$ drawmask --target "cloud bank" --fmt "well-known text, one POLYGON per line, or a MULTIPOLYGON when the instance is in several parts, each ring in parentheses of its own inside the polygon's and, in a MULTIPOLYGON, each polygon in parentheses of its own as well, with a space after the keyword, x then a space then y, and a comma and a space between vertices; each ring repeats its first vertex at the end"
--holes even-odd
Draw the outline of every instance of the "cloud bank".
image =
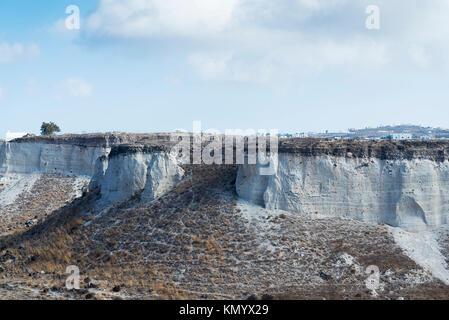
POLYGON ((449 10, 449 2, 445 0, 422 1, 418 0, 377 0, 376 5, 380 7, 381 30, 369 30, 365 28, 366 8, 373 1, 361 0, 283 0, 279 1, 263 0, 101 0, 97 11, 87 18, 87 34, 91 37, 103 37, 119 40, 151 41, 158 38, 167 41, 182 41, 184 46, 181 50, 190 66, 204 79, 222 79, 236 81, 269 82, 281 78, 301 76, 338 68, 355 68, 362 71, 377 68, 390 67, 396 64, 404 64, 408 67, 427 68, 449 64, 449 21, 446 14, 449 10))

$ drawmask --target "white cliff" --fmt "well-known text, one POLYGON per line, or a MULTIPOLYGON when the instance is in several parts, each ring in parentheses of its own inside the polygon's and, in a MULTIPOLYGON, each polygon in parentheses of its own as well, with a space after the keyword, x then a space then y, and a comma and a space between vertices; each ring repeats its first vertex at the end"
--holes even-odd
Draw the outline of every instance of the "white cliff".
POLYGON ((28 174, 35 173, 58 174, 68 174, 89 176, 93 175, 96 161, 99 157, 108 153, 110 148, 103 146, 91 146, 67 144, 54 144, 42 142, 5 142, 0 148, 0 175, 13 174, 28 174))
POLYGON ((179 166, 177 161, 171 154, 164 152, 145 152, 137 151, 137 152, 114 154, 110 156, 101 157, 97 162, 95 173, 90 185, 89 189, 99 188, 101 195, 101 201, 104 203, 112 203, 125 200, 138 193, 143 200, 150 201, 160 196, 172 188, 181 181, 185 171, 179 166))
MULTIPOLYGON (((31 191, 36 182, 44 175, 56 175, 77 177, 83 181, 88 181, 94 173, 95 163, 98 157, 105 155, 110 152, 110 147, 104 144, 87 144, 80 140, 75 142, 67 143, 63 140, 57 141, 48 141, 42 138, 41 140, 25 141, 22 139, 10 142, 0 141, 0 216, 4 207, 13 204, 24 194, 31 191)), ((73 190, 79 194, 80 190, 73 190)))
POLYGON ((19 139, 11 142, 0 141, 0 206, 11 204, 21 193, 31 189, 39 177, 46 174, 82 177, 91 181, 90 188, 99 187, 102 198, 102 203, 121 201, 137 193, 147 200, 151 200, 158 197, 171 188, 182 179, 184 172, 173 157, 167 152, 162 152, 162 148, 158 146, 158 139, 164 141, 163 136, 149 136, 154 147, 146 147, 142 145, 135 147, 134 143, 136 139, 142 138, 138 135, 96 135, 75 135, 48 137, 35 137, 19 139))
MULTIPOLYGON (((272 176, 260 175, 260 165, 240 165, 236 185, 237 192, 241 198, 271 209, 278 209, 301 213, 348 217, 367 222, 384 223, 410 230, 422 230, 449 223, 449 163, 444 142, 410 142, 396 145, 390 142, 369 142, 340 145, 335 142, 314 141, 298 145, 283 145, 289 152, 281 151, 272 176), (347 149, 354 149, 354 157, 347 149)), ((0 192, 10 189, 10 194, 17 195, 21 185, 30 189, 28 179, 20 180, 23 175, 42 174, 57 174, 92 177, 91 188, 98 187, 105 202, 121 201, 138 193, 145 199, 150 200, 158 197, 181 181, 184 172, 175 158, 167 152, 166 140, 158 136, 150 137, 151 143, 135 143, 143 137, 127 135, 120 136, 92 135, 43 138, 39 137, 25 138, 9 142, 0 141, 0 192)), ((10 202, 11 196, 5 197, 5 202, 10 202)))
POLYGON ((264 206, 269 209, 278 209, 309 214, 318 214, 348 217, 367 222, 384 223, 410 230, 421 230, 447 224, 449 219, 449 160, 437 161, 429 159, 403 159, 383 160, 372 157, 359 158, 325 155, 314 156, 289 153, 280 153, 275 174, 271 176, 262 176, 258 174, 259 165, 240 165, 235 189, 241 198, 264 206))

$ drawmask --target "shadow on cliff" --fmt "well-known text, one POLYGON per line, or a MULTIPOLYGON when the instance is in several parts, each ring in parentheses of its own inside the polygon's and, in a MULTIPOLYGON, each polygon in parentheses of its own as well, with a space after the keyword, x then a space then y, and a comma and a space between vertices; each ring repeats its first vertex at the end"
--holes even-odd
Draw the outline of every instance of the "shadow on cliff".
POLYGON ((134 287, 136 279, 147 279, 151 273, 151 289, 166 295, 174 295, 173 268, 187 262, 187 255, 194 255, 199 262, 203 244, 210 255, 218 250, 213 234, 224 235, 236 224, 230 221, 236 196, 235 191, 236 166, 186 166, 186 175, 184 180, 172 190, 163 196, 151 202, 144 202, 137 193, 126 201, 112 205, 100 214, 94 208, 101 196, 98 190, 91 191, 54 212, 45 219, 28 230, 0 238, 0 257, 6 254, 14 260, 6 266, 3 271, 20 277, 39 276, 41 272, 49 277, 49 285, 63 289, 66 267, 70 265, 78 266, 82 275, 92 278, 104 277, 111 285, 118 286, 125 284, 134 287), (164 261, 170 250, 182 258, 158 268, 153 266, 164 261), (193 245, 192 252, 185 251, 185 243, 193 245), (223 200, 219 198, 224 191, 231 198, 223 200), (193 249, 200 243, 202 248, 193 249), (220 213, 228 212, 229 216, 220 213))

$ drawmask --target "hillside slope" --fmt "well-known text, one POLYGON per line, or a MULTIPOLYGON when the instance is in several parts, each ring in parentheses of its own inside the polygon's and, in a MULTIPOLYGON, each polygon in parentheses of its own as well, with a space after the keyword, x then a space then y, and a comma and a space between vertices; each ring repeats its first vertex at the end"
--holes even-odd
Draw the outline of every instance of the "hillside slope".
MULTIPOLYGON (((4 298, 33 299, 130 299, 190 298, 243 299, 250 297, 308 299, 419 299, 448 299, 449 287, 444 283, 447 270, 448 248, 448 233, 445 224, 432 232, 430 237, 422 233, 417 237, 400 229, 381 224, 359 221, 342 216, 308 210, 302 211, 265 206, 246 201, 238 196, 236 185, 241 167, 234 165, 182 165, 182 176, 159 194, 149 197, 146 180, 153 177, 150 168, 157 168, 156 173, 164 180, 163 172, 171 177, 173 165, 151 167, 145 152, 154 153, 154 148, 127 145, 112 146, 113 151, 100 161, 125 154, 120 161, 130 160, 134 165, 112 165, 113 173, 105 180, 84 189, 92 177, 33 172, 29 174, 6 174, 0 192, 1 205, 0 262, 0 296, 4 298), (82 290, 76 291, 65 290, 66 268, 71 265, 79 266, 82 290), (380 269, 380 286, 374 290, 366 289, 367 268, 373 265, 380 269), (113 190, 122 190, 121 196, 110 201, 110 182, 105 188, 103 182, 114 177, 121 177, 113 190), (137 172, 142 177, 128 184, 137 172)), ((335 155, 351 153, 354 158, 369 157, 370 144, 310 140, 297 142, 281 142, 281 152, 314 156, 329 152, 335 155)), ((413 151, 402 150, 400 145, 390 145, 385 153, 384 145, 374 148, 387 157, 403 157, 413 151)), ((416 147, 414 152, 431 158, 439 154, 440 146, 435 145, 424 155, 425 146, 416 147)), ((108 166, 101 165, 101 172, 106 173, 109 166, 109 159, 108 166)))
MULTIPOLYGON (((447 297, 448 288, 407 257, 397 245, 387 227, 364 223, 342 218, 332 219, 265 209, 240 201, 233 190, 237 169, 233 166, 185 167, 187 174, 183 182, 163 197, 151 202, 143 202, 138 195, 131 199, 98 212, 91 211, 99 194, 88 194, 52 214, 48 219, 25 232, 2 238, 0 258, 11 260, 1 266, 3 281, 12 278, 23 286, 37 289, 44 293, 69 298, 91 297, 108 298, 245 298, 251 295, 296 298, 387 298, 432 298, 447 297), (76 264, 80 269, 85 290, 77 293, 67 292, 64 288, 66 266, 76 264), (365 288, 366 266, 376 264, 381 272, 381 288, 374 293, 365 288), (120 286, 121 290, 118 294, 111 289, 120 286)), ((16 291, 19 298, 23 291, 16 291)))

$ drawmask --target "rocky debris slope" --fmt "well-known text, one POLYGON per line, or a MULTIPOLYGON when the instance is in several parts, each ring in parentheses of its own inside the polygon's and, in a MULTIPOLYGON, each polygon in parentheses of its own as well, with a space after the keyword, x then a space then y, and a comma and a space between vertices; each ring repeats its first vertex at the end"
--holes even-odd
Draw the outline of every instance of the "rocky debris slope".
POLYGON ((4 178, 0 179, 0 183, 4 182, 4 190, 0 192, 0 235, 3 233, 15 232, 29 228, 37 224, 55 211, 70 203, 75 199, 81 196, 83 188, 87 187, 90 179, 83 177, 54 175, 38 174, 33 174, 29 175, 19 175, 14 178, 9 177, 6 183, 4 178))
MULTIPOLYGON (((438 235, 442 230, 436 233, 434 232, 409 233, 399 228, 390 228, 396 242, 410 258, 414 260, 426 270, 430 271, 433 275, 447 285, 449 285, 449 274, 448 265, 442 251, 444 252, 438 241, 438 235)), ((447 251, 447 244, 445 248, 447 251)))
POLYGON ((118 290, 126 297, 157 299, 162 298, 192 298, 196 299, 217 298, 246 298, 251 295, 276 298, 379 299, 448 298, 448 288, 405 255, 386 227, 339 217, 332 218, 267 209, 239 200, 234 190, 236 166, 184 166, 184 179, 165 195, 149 202, 137 196, 100 211, 91 211, 99 196, 90 192, 23 233, 0 238, 0 260, 4 255, 9 262, 1 266, 0 277, 15 278, 42 292, 50 290, 64 298, 69 298, 73 295, 64 288, 66 267, 73 264, 79 266, 82 282, 83 298, 94 295, 109 298, 118 290), (366 288, 366 268, 371 265, 379 266, 381 283, 375 291, 366 288))

